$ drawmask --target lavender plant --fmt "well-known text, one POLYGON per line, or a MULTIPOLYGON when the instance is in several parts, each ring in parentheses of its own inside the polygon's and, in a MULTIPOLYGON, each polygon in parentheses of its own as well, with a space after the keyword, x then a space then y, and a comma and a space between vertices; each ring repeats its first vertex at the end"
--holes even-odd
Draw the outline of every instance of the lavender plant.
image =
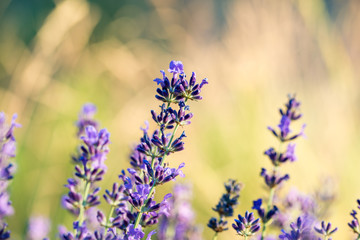
POLYGON ((256 200, 253 205, 253 209, 257 210, 262 222, 262 227, 261 240, 265 238, 266 234, 266 230, 271 221, 273 216, 278 212, 278 207, 274 203, 274 196, 278 186, 289 179, 289 175, 287 174, 282 175, 280 172, 280 166, 287 162, 293 162, 296 160, 295 149, 295 144, 290 142, 303 135, 303 131, 305 127, 305 123, 302 128, 298 133, 292 134, 292 130, 289 128, 291 123, 301 118, 302 114, 299 112, 300 102, 297 101, 294 96, 289 96, 289 101, 285 104, 285 108, 280 110, 281 119, 277 130, 271 127, 267 127, 279 141, 279 146, 277 150, 273 147, 270 148, 264 152, 269 158, 273 166, 270 172, 263 167, 260 174, 264 179, 265 183, 269 190, 269 195, 266 206, 262 208, 263 199, 256 200), (287 141, 286 151, 282 150, 283 146, 287 141))
MULTIPOLYGON (((143 134, 130 156, 130 166, 126 171, 122 170, 119 176, 120 182, 113 183, 110 190, 105 190, 103 197, 110 211, 105 213, 97 208, 101 201, 99 184, 107 170, 106 162, 109 151, 110 133, 105 129, 99 129, 100 124, 94 119, 96 108, 93 104, 84 104, 76 124, 78 137, 81 143, 77 152, 72 159, 75 166, 73 176, 67 180, 68 193, 62 197, 62 206, 75 216, 71 232, 63 227, 59 227, 59 237, 63 240, 130 240, 151 239, 155 231, 145 234, 145 228, 152 227, 159 223, 157 240, 168 240, 201 239, 201 235, 193 223, 194 216, 189 201, 189 187, 176 185, 173 194, 169 193, 159 197, 163 199, 159 202, 155 201, 156 189, 162 185, 184 175, 182 171, 186 163, 170 168, 169 156, 184 149, 185 131, 178 132, 179 128, 188 125, 193 116, 187 102, 202 100, 200 93, 207 80, 203 79, 201 83, 196 83, 196 76, 193 72, 188 82, 185 76, 182 63, 177 61, 171 61, 169 71, 172 75, 171 81, 162 70, 162 77, 154 80, 159 86, 155 98, 161 102, 159 112, 152 110, 151 116, 156 126, 151 132, 149 122, 142 130, 143 134)), ((289 174, 281 174, 280 168, 284 163, 296 161, 294 140, 303 135, 304 125, 298 133, 292 134, 290 124, 303 116, 299 111, 300 103, 291 95, 284 109, 280 109, 281 119, 277 129, 267 127, 279 141, 278 150, 272 147, 265 151, 272 164, 272 170, 262 169, 260 173, 269 191, 267 202, 261 198, 254 201, 252 209, 256 210, 259 218, 255 218, 254 213, 246 211, 244 215, 239 214, 232 225, 237 234, 246 240, 252 237, 263 240, 277 239, 267 235, 266 231, 270 224, 281 229, 278 239, 285 240, 332 240, 334 233, 339 229, 328 222, 318 220, 325 215, 326 211, 319 211, 319 200, 324 201, 327 206, 335 197, 324 188, 312 196, 293 190, 282 200, 277 193, 280 185, 289 179, 289 174), (297 221, 291 222, 296 212, 297 221), (260 230, 262 235, 255 236, 260 230)), ((19 126, 14 115, 10 124, 6 123, 5 113, 0 114, 0 239, 9 239, 11 235, 4 218, 14 213, 7 189, 15 169, 12 159, 15 155, 15 138, 12 131, 19 126)), ((207 226, 215 231, 213 239, 217 239, 219 233, 228 230, 226 218, 234 216, 234 209, 239 203, 239 193, 243 186, 235 180, 230 179, 224 185, 226 190, 213 210, 219 215, 210 219, 207 226)), ((45 217, 30 218, 26 239, 47 239, 51 223, 45 217)), ((347 224, 360 240, 360 229, 356 209, 350 213, 353 219, 347 224)), ((357 203, 360 210, 360 198, 357 203)))
POLYGON ((15 122, 18 115, 14 114, 10 125, 6 124, 6 117, 4 113, 0 111, 0 239, 6 239, 10 238, 10 232, 7 227, 7 224, 4 218, 11 215, 14 213, 14 210, 11 203, 9 194, 7 189, 11 179, 13 179, 13 175, 15 170, 15 167, 11 159, 15 157, 16 141, 13 133, 14 129, 21 126, 21 125, 15 122))
MULTIPOLYGON (((176 168, 171 168, 167 159, 170 154, 183 150, 184 146, 183 138, 186 137, 184 130, 181 134, 177 133, 178 128, 190 124, 190 120, 193 116, 187 104, 188 100, 202 100, 200 95, 203 85, 208 84, 205 78, 200 84, 196 83, 196 76, 194 72, 188 82, 184 73, 182 63, 178 61, 171 61, 169 71, 172 75, 171 81, 166 77, 165 72, 161 71, 163 76, 154 80, 160 85, 155 97, 162 102, 159 115, 154 111, 150 112, 157 127, 153 133, 149 136, 149 126, 143 129, 143 136, 130 157, 132 168, 128 168, 126 173, 123 169, 119 177, 122 183, 114 183, 111 190, 106 190, 103 196, 105 200, 110 206, 110 210, 107 216, 101 211, 97 211, 97 219, 100 225, 93 234, 88 228, 86 212, 93 208, 100 203, 98 182, 102 180, 106 170, 105 160, 108 152, 109 134, 106 129, 97 130, 98 124, 93 118, 95 107, 91 105, 85 105, 79 116, 78 127, 78 134, 83 143, 79 149, 79 154, 73 158, 76 164, 74 177, 69 179, 66 186, 69 190, 68 194, 63 198, 63 206, 78 217, 73 224, 74 233, 61 230, 60 235, 61 239, 121 239, 125 240, 140 239, 144 237, 143 228, 157 224, 161 215, 167 215, 170 206, 169 201, 171 194, 166 194, 161 202, 157 203, 154 199, 156 187, 175 179, 183 174, 181 170, 186 164, 182 163, 176 168)), ((149 239, 154 232, 153 230, 146 239, 149 239)))
POLYGON ((212 217, 209 221, 207 225, 210 228, 215 232, 213 239, 217 239, 218 234, 224 231, 228 230, 227 224, 226 217, 232 217, 234 213, 234 209, 238 204, 238 200, 240 196, 239 194, 243 186, 235 180, 231 179, 230 179, 224 184, 226 192, 223 194, 215 208, 212 209, 219 214, 219 218, 212 217))

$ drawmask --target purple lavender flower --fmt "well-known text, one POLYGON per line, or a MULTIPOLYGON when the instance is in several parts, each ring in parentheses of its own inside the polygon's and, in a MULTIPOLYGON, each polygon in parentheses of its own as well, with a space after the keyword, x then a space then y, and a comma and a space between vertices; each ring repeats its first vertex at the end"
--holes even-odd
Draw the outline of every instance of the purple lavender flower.
POLYGON ((175 240, 192 239, 196 238, 201 239, 199 232, 199 228, 194 225, 194 221, 195 215, 191 206, 190 202, 192 193, 189 185, 181 184, 175 184, 174 189, 173 198, 169 198, 169 205, 168 211, 161 217, 158 230, 158 239, 161 240, 173 239, 175 240))
POLYGON ((181 61, 176 61, 172 60, 169 65, 169 69, 167 70, 171 73, 176 74, 182 74, 184 73, 183 69, 183 65, 181 61))
POLYGON ((274 128, 270 127, 268 127, 269 130, 282 142, 283 142, 296 139, 298 137, 304 135, 303 130, 304 132, 305 125, 304 124, 300 132, 291 136, 288 135, 293 131, 291 131, 290 126, 291 122, 297 120, 301 118, 302 114, 298 113, 300 105, 300 101, 299 103, 295 98, 295 96, 290 96, 289 94, 289 100, 287 104, 285 104, 286 108, 287 109, 280 109, 281 118, 280 122, 278 126, 279 130, 279 132, 277 132, 274 128))
POLYGON ((202 98, 200 95, 203 86, 208 83, 207 79, 203 79, 201 83, 199 84, 196 83, 196 75, 193 71, 191 78, 188 82, 185 78, 185 76, 183 73, 183 66, 181 62, 177 61, 172 61, 170 64, 169 72, 174 74, 171 81, 165 76, 165 71, 160 71, 163 75, 163 79, 157 78, 154 81, 161 85, 161 90, 160 88, 156 89, 158 94, 155 97, 161 101, 169 104, 172 103, 177 103, 181 101, 194 100, 201 100, 202 98))
POLYGON ((325 237, 325 239, 332 240, 332 236, 331 238, 330 236, 337 231, 337 227, 336 227, 333 229, 331 229, 332 227, 331 223, 325 224, 325 223, 323 220, 321 223, 321 228, 314 227, 314 230, 325 237))
POLYGON ((85 129, 85 135, 80 137, 85 145, 81 146, 81 154, 75 159, 79 164, 75 166, 75 178, 70 178, 67 185, 65 185, 69 190, 67 196, 63 198, 63 207, 76 214, 80 214, 82 209, 98 205, 100 203, 97 194, 100 189, 95 187, 94 183, 102 180, 107 168, 104 162, 106 160, 106 156, 109 151, 108 147, 109 141, 109 134, 106 129, 103 129, 98 132, 93 126, 89 125, 85 129), (85 183, 85 189, 86 193, 84 197, 79 189, 81 181, 85 183))
POLYGON ((171 168, 166 160, 169 155, 184 149, 184 144, 183 140, 186 136, 184 131, 176 137, 176 133, 178 128, 189 124, 193 115, 189 110, 189 106, 185 104, 189 100, 201 100, 200 91, 206 80, 197 85, 194 73, 189 83, 186 79, 184 72, 182 63, 178 61, 172 61, 169 68, 169 72, 173 74, 172 79, 167 78, 164 71, 160 71, 164 77, 153 80, 159 84, 161 88, 158 88, 156 98, 164 103, 160 107, 160 113, 151 110, 152 118, 158 127, 150 136, 148 132, 148 127, 143 129, 143 136, 131 155, 131 164, 135 169, 128 168, 129 176, 123 171, 119 177, 123 182, 124 189, 123 193, 125 197, 123 201, 130 205, 137 211, 133 212, 128 211, 127 214, 129 224, 134 224, 135 229, 139 226, 145 227, 157 223, 160 214, 168 212, 167 196, 161 203, 154 202, 155 187, 176 179, 177 176, 184 176, 181 169, 185 166, 183 162, 178 168, 171 168))
MULTIPOLYGON (((167 194, 161 202, 154 201, 156 186, 161 185, 171 180, 175 180, 177 176, 184 176, 181 169, 185 166, 183 162, 178 168, 171 168, 165 159, 171 154, 184 149, 183 138, 187 137, 184 132, 177 134, 177 129, 189 124, 193 115, 186 104, 186 100, 201 100, 200 91, 206 80, 197 85, 194 73, 189 85, 186 79, 181 62, 173 61, 170 64, 169 72, 173 74, 171 81, 166 77, 165 72, 161 71, 163 78, 154 80, 162 87, 157 89, 156 98, 165 103, 160 106, 160 113, 151 112, 153 120, 159 127, 149 136, 149 125, 142 129, 143 135, 139 143, 130 156, 130 162, 133 168, 128 168, 128 175, 123 169, 118 177, 122 180, 122 184, 113 183, 112 190, 106 190, 104 196, 105 201, 110 205, 110 211, 107 217, 102 211, 97 211, 96 218, 100 226, 94 233, 90 231, 85 220, 87 211, 100 203, 98 195, 100 189, 95 184, 102 179, 107 169, 105 163, 108 151, 109 133, 104 129, 98 131, 97 124, 93 119, 96 108, 92 105, 85 105, 80 114, 77 124, 82 145, 78 156, 73 158, 76 164, 74 177, 69 179, 66 185, 70 192, 63 198, 63 206, 78 216, 73 226, 75 234, 65 231, 60 234, 62 239, 79 239, 134 240, 145 238, 142 228, 158 223, 159 217, 169 215, 170 211, 169 199, 171 195, 167 194)), ((153 232, 146 239, 150 239, 153 232)))
POLYGON ((318 240, 318 239, 312 231, 313 227, 313 220, 311 219, 306 218, 298 217, 296 223, 292 222, 290 225, 290 231, 286 232, 285 230, 280 230, 283 232, 279 236, 280 239, 287 240, 298 240, 302 239, 313 240, 318 240))
POLYGON ((15 169, 14 165, 11 161, 11 158, 15 157, 16 145, 16 141, 13 132, 15 128, 21 127, 21 125, 15 122, 17 115, 15 114, 13 115, 10 126, 6 122, 6 117, 4 113, 0 111, 0 239, 6 239, 10 238, 10 231, 7 230, 7 225, 4 218, 13 214, 14 210, 11 204, 7 190, 8 185, 13 176, 15 169))
POLYGON ((214 217, 212 217, 209 221, 207 225, 207 226, 215 231, 215 234, 221 232, 228 230, 227 224, 228 222, 223 219, 218 219, 214 217))
POLYGON ((278 209, 277 206, 273 205, 271 209, 268 209, 266 212, 265 210, 262 206, 262 199, 257 199, 259 200, 253 201, 253 205, 252 209, 257 210, 258 214, 260 217, 263 223, 264 224, 265 224, 270 221, 273 217, 274 215, 278 213, 278 209))
MULTIPOLYGON (((358 240, 360 237, 360 230, 359 221, 356 215, 357 215, 357 211, 353 210, 352 211, 350 214, 352 216, 353 220, 351 220, 348 224, 348 225, 357 236, 358 240)), ((357 202, 358 206, 357 206, 359 210, 360 208, 360 199, 358 199, 357 202)))
POLYGON ((29 221, 27 236, 29 240, 41 240, 47 238, 48 235, 50 231, 50 223, 49 219, 41 216, 36 216, 38 217, 31 217, 29 221))
MULTIPOLYGON (((286 151, 276 150, 272 147, 265 151, 264 154, 268 156, 273 166, 271 173, 263 167, 260 174, 264 179, 265 184, 269 188, 270 192, 267 207, 267 215, 275 208, 277 212, 277 208, 273 203, 275 195, 275 191, 278 186, 282 183, 291 177, 287 174, 281 175, 279 167, 286 162, 293 162, 296 160, 295 149, 295 144, 289 143, 286 148, 286 151)), ((289 100, 285 105, 286 109, 280 109, 281 119, 278 125, 279 131, 277 131, 271 127, 267 127, 280 142, 280 148, 286 142, 292 141, 303 134, 304 124, 302 129, 299 133, 291 135, 289 134, 293 131, 290 128, 291 122, 297 120, 303 115, 298 112, 301 103, 297 101, 294 96, 289 96, 289 100)), ((257 209, 260 216, 263 222, 263 225, 261 237, 262 240, 265 238, 266 223, 268 222, 269 218, 265 217, 265 211, 260 208, 261 203, 259 200, 255 202, 253 208, 257 209)), ((285 215, 282 215, 278 218, 282 220, 286 219, 285 215)))
POLYGON ((78 130, 77 136, 80 136, 84 134, 85 129, 88 125, 92 126, 96 129, 98 129, 98 123, 95 119, 94 121, 94 116, 97 110, 95 105, 91 103, 84 104, 79 114, 79 117, 77 122, 76 123, 78 130))
POLYGON ((317 222, 319 217, 321 217, 318 212, 319 207, 319 203, 310 195, 304 194, 300 192, 296 189, 292 188, 286 196, 286 197, 280 200, 278 198, 276 201, 280 209, 280 211, 274 216, 274 220, 273 225, 277 227, 282 228, 289 225, 291 220, 294 214, 299 215, 299 211, 301 218, 314 219, 314 222, 317 222))
POLYGON ((228 230, 227 225, 227 221, 224 221, 225 217, 229 217, 233 216, 234 211, 234 207, 238 205, 238 200, 240 196, 239 194, 241 189, 242 189, 242 184, 237 182, 236 180, 230 179, 224 184, 226 192, 227 193, 223 194, 215 208, 212 209, 219 214, 219 219, 213 218, 211 218, 207 226, 215 231, 215 235, 216 234, 223 231, 228 230))
POLYGON ((244 217, 239 214, 238 217, 238 219, 234 219, 235 221, 235 225, 233 222, 232 226, 236 231, 239 235, 245 237, 245 239, 250 236, 253 236, 260 228, 259 218, 255 219, 254 214, 247 211, 246 210, 244 217))
POLYGON ((91 211, 90 209, 101 203, 98 195, 100 188, 96 186, 97 182, 101 181, 107 169, 105 162, 109 150, 108 146, 110 142, 109 139, 110 133, 105 129, 97 130, 97 122, 92 118, 96 110, 95 106, 90 104, 86 104, 79 115, 78 128, 79 128, 80 140, 84 143, 80 146, 78 156, 72 158, 76 164, 74 177, 68 179, 66 186, 69 190, 68 194, 62 198, 62 206, 77 216, 77 220, 74 222, 73 227, 75 231, 75 235, 68 232, 61 233, 61 239, 94 239, 92 233, 88 228, 88 226, 93 219, 89 219, 91 211))
POLYGON ((265 183, 270 189, 274 188, 279 185, 284 181, 286 181, 289 179, 289 175, 287 174, 281 176, 280 177, 278 173, 274 171, 270 174, 268 174, 267 170, 264 168, 262 168, 261 173, 260 175, 264 178, 265 182, 265 183))

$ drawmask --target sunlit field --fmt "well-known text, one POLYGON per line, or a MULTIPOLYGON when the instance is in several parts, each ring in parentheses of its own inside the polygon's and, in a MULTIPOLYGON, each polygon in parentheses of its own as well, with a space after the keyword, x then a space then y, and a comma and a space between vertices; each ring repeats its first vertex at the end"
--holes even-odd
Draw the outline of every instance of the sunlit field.
MULTIPOLYGON (((305 136, 296 140, 297 161, 281 167, 283 173, 288 173, 290 178, 278 192, 280 198, 295 187, 301 192, 312 195, 320 191, 334 193, 335 197, 324 220, 339 228, 333 239, 356 239, 355 235, 347 224, 353 218, 348 214, 357 207, 356 199, 360 198, 359 172, 360 164, 360 2, 355 0, 283 0, 275 1, 245 0, 241 1, 169 0, 130 1, 62 0, 47 1, 2 0, 0 4, 0 108, 10 120, 13 113, 18 113, 17 122, 23 126, 14 131, 17 144, 15 161, 16 171, 8 189, 15 213, 6 218, 13 239, 26 239, 29 217, 44 216, 51 220, 50 239, 56 239, 59 224, 71 229, 75 217, 61 207, 61 197, 69 191, 64 186, 73 173, 74 165, 70 160, 80 142, 76 135, 76 121, 84 103, 94 103, 97 107, 96 119, 110 132, 110 152, 106 161, 108 170, 101 182, 100 197, 116 181, 121 183, 118 177, 122 170, 130 167, 129 156, 143 134, 144 121, 149 121, 151 128, 155 127, 150 111, 159 109, 160 102, 155 98, 157 84, 152 80, 163 77, 159 70, 167 71, 171 60, 182 61, 187 78, 194 71, 199 82, 206 77, 209 82, 201 92, 203 99, 190 105, 193 116, 191 125, 179 128, 186 131, 184 150, 168 157, 171 168, 185 161, 184 176, 156 188, 156 199, 161 201, 177 182, 192 185, 192 204, 196 217, 196 224, 202 226, 202 239, 212 239, 214 231, 207 227, 210 217, 217 217, 213 209, 224 191, 224 184, 230 177, 244 183, 234 217, 228 218, 229 230, 218 235, 218 239, 242 239, 231 226, 237 215, 251 209, 254 200, 268 197, 269 193, 260 175, 261 167, 272 168, 264 151, 279 144, 267 127, 279 125, 280 115, 278 109, 283 107, 289 93, 301 102, 302 121, 294 125, 295 132, 306 122, 305 136)), ((107 212, 109 207, 103 204, 98 207, 107 212)))

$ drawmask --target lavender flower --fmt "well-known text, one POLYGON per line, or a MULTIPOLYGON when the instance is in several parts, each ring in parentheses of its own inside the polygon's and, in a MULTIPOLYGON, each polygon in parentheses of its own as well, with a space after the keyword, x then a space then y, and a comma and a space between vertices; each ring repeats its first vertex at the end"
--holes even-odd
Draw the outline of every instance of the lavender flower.
POLYGON ((336 227, 333 229, 331 229, 332 227, 331 223, 325 224, 325 223, 323 220, 321 223, 321 228, 314 227, 314 230, 320 234, 324 236, 324 239, 331 240, 333 239, 330 236, 337 231, 337 227, 336 227))
MULTIPOLYGON (((353 219, 352 221, 348 223, 348 225, 352 230, 356 235, 357 233, 357 239, 359 239, 360 237, 360 230, 359 221, 356 215, 357 215, 357 211, 353 210, 352 211, 350 214, 351 215, 353 219)), ((358 206, 357 206, 359 210, 360 208, 360 199, 358 199, 357 202, 358 206)))
MULTIPOLYGON (((160 216, 168 216, 170 213, 170 200, 171 194, 166 194, 161 202, 156 202, 154 198, 157 186, 168 182, 174 180, 179 176, 184 176, 181 169, 186 165, 182 163, 176 168, 171 168, 167 160, 168 156, 184 149, 184 144, 183 140, 186 136, 184 131, 177 136, 177 128, 190 124, 190 120, 193 116, 188 105, 186 105, 188 100, 201 100, 200 91, 206 80, 200 84, 196 84, 195 73, 190 80, 190 84, 187 82, 182 63, 178 61, 171 61, 169 71, 173 75, 170 82, 166 76, 164 71, 161 71, 163 78, 153 80, 159 84, 162 89, 158 88, 156 98, 163 102, 158 113, 152 110, 150 115, 158 127, 150 135, 149 130, 149 124, 142 128, 143 134, 138 145, 134 148, 130 158, 130 162, 133 168, 128 168, 127 172, 123 170, 119 176, 122 182, 120 185, 115 182, 111 191, 107 189, 104 198, 110 206, 110 211, 107 216, 102 212, 98 210, 97 217, 98 221, 103 228, 104 233, 98 232, 99 238, 101 238, 110 232, 116 232, 116 229, 120 229, 119 233, 113 235, 122 239, 139 239, 144 236, 141 229, 158 223, 160 216)), ((95 133, 87 136, 87 141, 91 143, 96 136, 95 133)))
MULTIPOLYGON (((286 151, 276 150, 272 147, 265 151, 264 154, 268 156, 273 166, 271 173, 262 167, 260 175, 264 178, 265 185, 269 188, 270 192, 266 210, 260 207, 262 202, 261 198, 260 200, 254 201, 254 205, 253 209, 257 210, 262 220, 263 224, 261 239, 264 240, 267 224, 272 217, 279 210, 273 203, 275 195, 275 191, 277 187, 285 181, 286 181, 291 177, 287 174, 280 174, 279 167, 286 162, 293 162, 296 160, 295 149, 295 144, 289 143, 286 148, 286 151)), ((302 129, 299 133, 291 135, 289 134, 293 131, 289 128, 292 122, 301 118, 302 114, 298 113, 300 105, 300 102, 297 101, 294 96, 289 96, 289 100, 285 105, 285 109, 280 109, 280 113, 281 117, 280 122, 278 125, 279 130, 277 131, 271 127, 267 127, 280 142, 280 146, 285 143, 293 140, 303 135, 303 131, 306 125, 303 125, 302 129)))
POLYGON ((170 61, 169 72, 173 73, 173 78, 172 76, 171 82, 165 75, 165 71, 160 71, 163 75, 163 79, 157 78, 154 81, 161 85, 161 89, 158 87, 157 92, 156 98, 168 104, 173 103, 178 103, 182 101, 193 100, 201 100, 202 98, 200 95, 203 85, 208 84, 207 79, 203 79, 200 84, 196 84, 196 75, 193 71, 191 78, 188 82, 185 78, 185 76, 183 73, 183 64, 179 61, 170 61))
POLYGON ((50 229, 50 223, 49 219, 41 216, 36 216, 38 217, 31 217, 29 221, 27 236, 29 240, 41 240, 46 239, 49 233, 50 229))
POLYGON ((210 219, 208 224, 206 225, 210 228, 215 231, 215 235, 216 235, 220 232, 228 230, 227 225, 227 220, 226 222, 224 218, 233 216, 234 211, 234 207, 238 205, 238 200, 240 196, 239 193, 243 186, 235 180, 231 179, 230 179, 224 184, 226 192, 227 193, 223 194, 215 208, 212 209, 219 214, 219 219, 215 218, 214 217, 210 219))
POLYGON ((289 102, 285 104, 286 108, 284 109, 280 109, 281 118, 280 122, 278 126, 279 130, 279 132, 277 132, 274 128, 270 127, 267 128, 282 142, 293 140, 300 136, 304 135, 304 129, 306 125, 304 124, 299 132, 299 133, 289 136, 289 135, 292 131, 290 127, 291 122, 299 119, 302 117, 302 113, 298 113, 300 105, 300 102, 297 101, 294 96, 289 96, 289 102))
POLYGON ((82 215, 81 218, 83 218, 84 210, 90 207, 98 205, 100 203, 97 194, 100 189, 95 186, 94 183, 102 180, 102 178, 106 171, 106 166, 104 163, 108 152, 109 134, 106 129, 103 129, 98 132, 93 126, 89 125, 85 127, 85 135, 80 138, 85 143, 81 147, 79 156, 74 160, 79 164, 75 166, 75 178, 69 178, 68 182, 65 186, 69 189, 69 193, 63 199, 63 206, 73 213, 82 215), (81 182, 85 185, 84 189, 85 193, 83 196, 81 193, 81 182))
POLYGON ((4 113, 0 111, 0 239, 6 239, 10 238, 10 231, 7 230, 7 225, 5 221, 5 217, 12 215, 14 212, 9 196, 7 189, 9 182, 13 177, 15 169, 14 165, 11 161, 11 158, 15 157, 16 143, 15 138, 13 134, 14 129, 22 126, 15 121, 18 115, 14 114, 10 125, 7 125, 6 121, 6 117, 4 113))
POLYGON ((86 103, 82 108, 79 114, 79 117, 77 122, 76 125, 78 129, 77 137, 78 136, 84 135, 85 127, 89 125, 94 127, 96 130, 98 127, 98 122, 94 120, 94 116, 97 110, 95 105, 91 103, 86 103))
POLYGON ((77 220, 74 222, 73 227, 76 233, 74 237, 71 233, 66 233, 62 234, 61 238, 66 239, 70 239, 73 237, 80 238, 84 238, 91 234, 87 228, 86 222, 87 215, 85 210, 90 213, 89 209, 99 204, 100 204, 98 193, 101 189, 95 185, 97 182, 101 181, 107 169, 105 162, 109 150, 108 146, 110 142, 109 139, 110 134, 105 128, 99 131, 96 129, 97 123, 95 120, 91 119, 95 111, 95 106, 89 104, 84 106, 79 116, 78 126, 79 128, 80 140, 84 143, 80 146, 78 156, 72 158, 76 164, 74 177, 68 179, 68 183, 64 186, 69 189, 69 193, 62 198, 62 206, 77 216, 77 220), (86 121, 90 119, 92 121, 86 121))
POLYGON ((253 201, 253 205, 252 209, 257 210, 258 214, 260 217, 263 223, 264 224, 268 223, 273 217, 277 212, 278 214, 278 210, 277 206, 273 205, 271 209, 268 209, 266 212, 265 210, 262 206, 262 199, 257 199, 259 200, 253 201))
POLYGON ((290 224, 290 229, 287 233, 285 230, 281 230, 282 234, 279 235, 279 239, 288 240, 298 240, 302 239, 313 240, 318 240, 318 239, 314 234, 312 231, 313 220, 306 218, 298 217, 296 223, 294 223, 294 222, 290 224))
POLYGON ((274 200, 279 208, 278 213, 274 216, 273 220, 273 226, 277 227, 281 229, 289 225, 292 220, 294 216, 299 216, 300 212, 300 217, 304 218, 305 217, 310 219, 311 217, 315 222, 320 217, 317 213, 317 209, 319 208, 319 205, 313 197, 309 195, 304 194, 300 192, 296 189, 292 188, 286 196, 285 198, 281 199, 276 199, 274 200))
POLYGON ((239 235, 245 237, 246 240, 247 238, 248 237, 253 236, 258 230, 259 232, 260 227, 259 220, 261 219, 255 219, 254 214, 247 211, 246 210, 244 217, 239 214, 238 217, 238 219, 235 219, 235 224, 232 224, 232 227, 236 230, 239 235))

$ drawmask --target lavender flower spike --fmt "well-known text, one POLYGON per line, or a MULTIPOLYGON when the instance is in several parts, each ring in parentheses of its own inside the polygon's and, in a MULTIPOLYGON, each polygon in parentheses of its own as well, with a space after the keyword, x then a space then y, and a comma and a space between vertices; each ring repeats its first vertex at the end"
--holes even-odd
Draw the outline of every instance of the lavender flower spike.
MULTIPOLYGON (((353 220, 352 221, 348 223, 348 226, 352 229, 355 234, 357 234, 357 239, 360 239, 360 226, 359 221, 356 215, 357 215, 357 211, 353 210, 352 211, 350 214, 353 218, 353 220)), ((358 207, 359 210, 360 208, 360 199, 358 199, 357 201, 358 207)))
POLYGON ((0 111, 0 239, 6 239, 10 238, 10 231, 7 230, 7 225, 4 218, 13 214, 14 210, 11 204, 7 190, 8 185, 13 176, 15 169, 14 165, 11 161, 11 158, 15 157, 16 143, 15 138, 13 134, 14 129, 21 126, 21 125, 15 122, 18 115, 14 114, 10 125, 7 125, 6 121, 6 117, 4 113, 0 111))
MULTIPOLYGON (((97 122, 92 118, 96 108, 92 105, 88 104, 84 106, 79 115, 78 128, 79 128, 80 140, 82 140, 82 144, 79 149, 78 155, 72 158, 76 164, 74 176, 68 179, 66 186, 69 191, 62 199, 62 206, 78 217, 77 218, 73 225, 77 237, 81 239, 80 236, 84 237, 88 235, 87 224, 87 216, 86 212, 91 212, 89 209, 101 203, 98 195, 100 188, 96 186, 97 181, 101 181, 107 169, 105 162, 109 150, 108 146, 110 142, 109 138, 110 136, 109 132, 105 129, 97 130, 97 122)), ((62 239, 71 239, 72 233, 64 233, 60 235, 62 239)))
POLYGON ((233 216, 234 212, 234 207, 238 204, 238 200, 240 196, 239 194, 241 189, 242 189, 243 185, 235 180, 231 179, 230 179, 224 184, 226 192, 227 193, 223 194, 215 208, 212 209, 219 214, 219 219, 212 217, 209 221, 207 225, 210 228, 215 231, 215 237, 220 232, 228 230, 227 225, 227 220, 226 222, 224 218, 233 216))

